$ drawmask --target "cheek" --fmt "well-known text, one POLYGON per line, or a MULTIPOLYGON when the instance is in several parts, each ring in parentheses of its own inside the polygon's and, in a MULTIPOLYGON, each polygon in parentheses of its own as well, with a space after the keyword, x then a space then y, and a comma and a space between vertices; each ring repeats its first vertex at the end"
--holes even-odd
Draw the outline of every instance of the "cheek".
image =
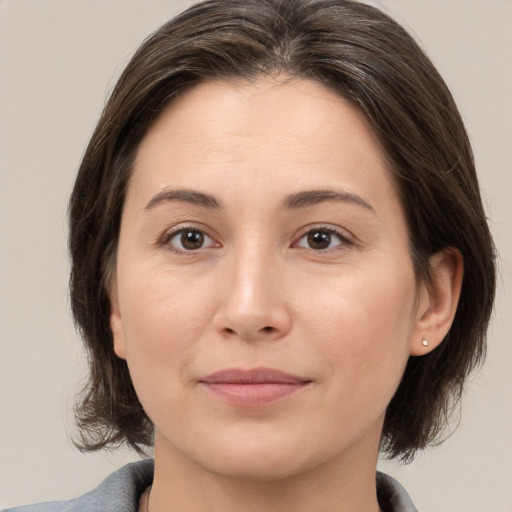
POLYGON ((170 270, 163 266, 153 268, 148 265, 141 265, 137 267, 131 267, 127 265, 126 270, 119 280, 122 285, 119 295, 120 299, 120 307, 128 343, 132 337, 134 342, 139 335, 148 343, 155 344, 173 339, 180 343, 187 343, 188 338, 195 339, 197 331, 203 328, 205 319, 208 315, 213 305, 213 299, 209 283, 204 278, 197 278, 182 271, 170 270))
POLYGON ((296 306, 304 312, 301 319, 305 321, 305 326, 312 325, 320 336, 327 333, 331 335, 336 332, 343 337, 347 336, 356 338, 365 345, 376 345, 379 340, 386 345, 389 335, 397 341, 413 326, 416 291, 415 277, 412 268, 410 271, 382 265, 382 269, 374 270, 355 266, 331 273, 330 277, 319 280, 315 277, 302 276, 298 285, 303 290, 294 292, 296 306), (377 336, 382 331, 383 337, 377 336))
POLYGON ((317 288, 314 302, 304 300, 299 306, 304 313, 304 322, 302 326, 308 336, 315 339, 314 350, 321 352, 326 361, 332 378, 336 380, 341 387, 349 385, 355 397, 386 396, 390 399, 399 383, 409 356, 409 346, 414 323, 415 281, 413 272, 388 266, 388 272, 360 272, 355 268, 331 282, 329 287, 317 288))
POLYGON ((120 295, 120 305, 123 321, 126 350, 126 359, 136 393, 148 416, 155 424, 172 424, 174 414, 187 418, 192 401, 186 384, 190 379, 190 369, 198 351, 197 340, 201 338, 205 328, 204 318, 208 315, 207 310, 211 301, 209 294, 190 283, 176 278, 166 272, 149 273, 139 272, 136 278, 124 280, 124 293, 120 295))
POLYGON ((187 370, 199 349, 197 341, 202 339, 212 313, 213 299, 209 285, 199 286, 196 280, 185 278, 176 272, 141 267, 137 268, 126 266, 124 274, 118 279, 122 285, 119 295, 119 301, 124 333, 127 360, 134 385, 143 402, 142 396, 146 396, 151 401, 153 395, 159 394, 162 382, 172 386, 187 378, 187 370))

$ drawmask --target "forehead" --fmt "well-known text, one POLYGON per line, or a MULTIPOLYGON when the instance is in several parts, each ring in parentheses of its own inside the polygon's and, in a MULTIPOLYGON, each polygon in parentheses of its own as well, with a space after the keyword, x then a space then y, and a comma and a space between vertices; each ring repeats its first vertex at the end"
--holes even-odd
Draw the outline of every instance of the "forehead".
POLYGON ((151 127, 139 147, 130 188, 142 189, 143 196, 178 182, 183 187, 197 188, 198 184, 207 184, 215 189, 214 193, 227 193, 241 181, 256 186, 262 180, 276 191, 282 187, 308 188, 338 186, 350 192, 358 192, 354 188, 366 189, 378 196, 387 191, 397 200, 392 181, 379 145, 362 114, 347 100, 331 90, 312 80, 261 79, 252 83, 219 81, 202 83, 187 91, 167 107, 151 127))
MULTIPOLYGON (((173 129, 173 136, 184 142, 189 142, 188 138, 201 137, 202 144, 210 142, 220 144, 222 137, 229 144, 232 137, 244 137, 289 138, 289 142, 311 136, 316 131, 315 143, 319 150, 331 142, 323 136, 335 132, 342 138, 354 135, 352 144, 378 145, 363 115, 346 99, 332 90, 313 80, 284 78, 262 78, 254 82, 244 80, 228 81, 223 80, 202 82, 177 97, 162 113, 146 134, 141 149, 148 146, 148 139, 158 143, 162 139, 157 134, 168 136, 173 129)), ((283 150, 287 145, 280 145, 283 150)))

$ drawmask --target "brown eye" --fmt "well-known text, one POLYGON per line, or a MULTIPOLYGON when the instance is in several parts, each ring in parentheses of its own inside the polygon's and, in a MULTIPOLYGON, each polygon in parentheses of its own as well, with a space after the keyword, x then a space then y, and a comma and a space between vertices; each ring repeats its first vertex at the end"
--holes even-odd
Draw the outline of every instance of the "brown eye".
POLYGON ((329 248, 331 241, 331 233, 323 231, 314 231, 316 232, 311 232, 307 234, 307 243, 310 248, 320 250, 329 248))
POLYGON ((204 242, 204 234, 201 232, 193 230, 186 230, 181 233, 180 240, 181 244, 184 249, 191 250, 195 250, 201 248, 204 242))
POLYGON ((298 247, 302 247, 316 251, 320 251, 334 249, 340 246, 347 245, 350 243, 348 239, 341 234, 331 229, 324 228, 326 229, 315 229, 311 230, 301 237, 295 245, 298 247))
POLYGON ((180 229, 170 234, 166 237, 165 244, 169 246, 173 250, 177 252, 190 252, 199 250, 209 246, 213 246, 214 241, 201 230, 189 228, 183 228, 185 229, 180 229))

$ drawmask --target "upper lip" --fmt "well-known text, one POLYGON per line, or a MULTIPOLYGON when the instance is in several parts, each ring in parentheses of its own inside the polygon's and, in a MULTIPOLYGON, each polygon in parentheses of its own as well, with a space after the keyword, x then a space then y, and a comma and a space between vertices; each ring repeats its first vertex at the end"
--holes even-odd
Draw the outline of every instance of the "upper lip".
POLYGON ((262 367, 249 369, 235 368, 226 369, 212 373, 200 379, 200 382, 211 384, 262 384, 266 383, 287 384, 293 384, 306 383, 311 381, 311 379, 295 375, 276 369, 262 367))

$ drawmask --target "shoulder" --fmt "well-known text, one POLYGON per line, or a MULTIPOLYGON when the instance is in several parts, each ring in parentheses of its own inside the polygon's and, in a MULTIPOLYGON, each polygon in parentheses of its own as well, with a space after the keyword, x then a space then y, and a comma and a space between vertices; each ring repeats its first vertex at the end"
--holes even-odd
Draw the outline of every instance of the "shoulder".
POLYGON ((115 472, 94 489, 79 497, 66 501, 41 503, 19 507, 4 509, 1 512, 132 512, 137 512, 139 497, 146 487, 151 484, 153 477, 153 461, 149 459, 127 465, 115 472))
POLYGON ((400 483, 390 476, 380 472, 377 472, 377 491, 380 505, 385 512, 418 512, 417 508, 414 505, 408 493, 400 483))
MULTIPOLYGON (((127 465, 111 475, 96 488, 79 497, 66 501, 41 503, 19 507, 4 509, 1 512, 133 512, 137 511, 139 497, 146 487, 151 484, 153 477, 153 461, 149 459, 127 465)), ((377 485, 380 503, 386 512, 418 512, 404 488, 395 480, 391 477, 382 473, 377 473, 377 485)))

